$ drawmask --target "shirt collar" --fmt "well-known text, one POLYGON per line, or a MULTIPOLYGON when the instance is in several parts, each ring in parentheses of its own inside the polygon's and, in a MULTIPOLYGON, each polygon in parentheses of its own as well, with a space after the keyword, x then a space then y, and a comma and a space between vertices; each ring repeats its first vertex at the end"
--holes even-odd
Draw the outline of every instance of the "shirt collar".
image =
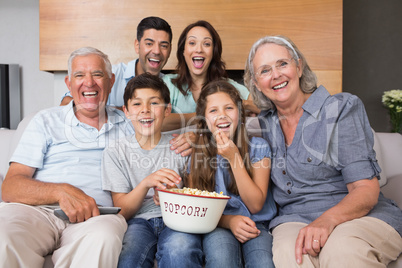
POLYGON ((123 112, 122 111, 110 106, 106 106, 106 109, 108 117, 108 123, 113 125, 126 121, 126 118, 123 112))
MULTIPOLYGON (((303 110, 307 112, 312 116, 316 118, 318 115, 318 113, 321 109, 325 101, 330 95, 329 93, 324 86, 320 85, 306 101, 302 106, 303 110)), ((276 111, 276 107, 272 107, 271 109, 261 111, 259 115, 260 116, 265 117, 269 115, 273 115, 276 111)))
MULTIPOLYGON (((127 82, 137 75, 136 72, 136 67, 139 61, 139 59, 135 59, 137 60, 130 61, 127 65, 127 67, 124 72, 123 77, 126 81, 127 82)), ((165 75, 161 72, 159 74, 160 79, 161 78, 165 75)))
POLYGON ((308 112, 308 113, 316 119, 319 113, 319 112, 323 106, 325 101, 330 95, 326 88, 322 86, 319 86, 306 101, 303 105, 302 107, 304 111, 308 112))
POLYGON ((136 65, 138 61, 138 59, 128 62, 127 67, 124 72, 123 77, 127 82, 136 75, 135 71, 136 65))
POLYGON ((74 100, 71 100, 69 104, 63 107, 62 112, 63 117, 65 121, 65 124, 69 126, 77 126, 80 122, 75 116, 73 107, 74 100))
POLYGON ((262 110, 259 115, 260 116, 265 117, 271 114, 271 115, 275 113, 276 112, 276 108, 274 105, 273 107, 267 110, 262 110))
MULTIPOLYGON (((69 125, 70 126, 77 126, 81 124, 81 123, 77 118, 74 112, 73 105, 74 100, 72 100, 69 104, 63 107, 62 112, 63 116, 65 119, 65 124, 69 125)), ((110 106, 106 106, 106 111, 108 116, 108 120, 107 123, 111 126, 126 121, 125 116, 123 112, 115 108, 110 106)))

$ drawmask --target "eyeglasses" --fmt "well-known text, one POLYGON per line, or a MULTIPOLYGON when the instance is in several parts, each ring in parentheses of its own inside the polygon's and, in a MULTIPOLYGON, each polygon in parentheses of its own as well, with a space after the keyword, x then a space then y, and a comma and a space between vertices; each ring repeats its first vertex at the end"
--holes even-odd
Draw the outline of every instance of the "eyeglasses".
MULTIPOLYGON (((259 79, 263 79, 270 78, 272 75, 273 71, 273 67, 269 65, 264 65, 260 67, 259 67, 256 73, 256 78, 259 79)), ((276 62, 275 67, 278 71, 282 72, 289 68, 293 58, 291 59, 280 59, 276 62)))

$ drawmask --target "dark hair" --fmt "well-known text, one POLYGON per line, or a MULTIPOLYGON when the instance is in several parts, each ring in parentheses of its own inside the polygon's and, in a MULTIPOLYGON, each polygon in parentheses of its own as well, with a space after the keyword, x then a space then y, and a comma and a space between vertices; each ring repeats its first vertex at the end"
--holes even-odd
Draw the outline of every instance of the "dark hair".
MULTIPOLYGON (((246 119, 241 97, 237 89, 231 84, 224 80, 218 80, 208 83, 203 87, 197 103, 196 113, 197 117, 197 123, 196 138, 191 157, 191 171, 189 177, 185 179, 184 183, 194 188, 211 191, 215 191, 215 175, 217 167, 216 164, 211 164, 213 159, 217 156, 217 149, 215 140, 212 133, 209 129, 205 118, 205 114, 207 103, 207 97, 215 93, 221 92, 226 93, 237 106, 239 114, 239 120, 233 141, 239 149, 240 155, 244 161, 245 167, 248 173, 252 176, 252 167, 249 155, 248 148, 249 143, 247 131, 244 124, 246 119)), ((228 190, 235 194, 239 194, 232 170, 229 168, 231 179, 228 190)))
POLYGON ((151 29, 159 30, 167 32, 169 34, 170 42, 171 44, 172 40, 172 33, 171 26, 163 19, 158 17, 150 16, 152 17, 147 17, 141 20, 137 27, 137 40, 140 41, 144 35, 144 31, 151 29))
POLYGON ((143 73, 143 74, 136 76, 129 81, 125 89, 124 98, 124 105, 127 107, 129 99, 133 98, 134 94, 137 89, 150 88, 160 93, 163 100, 166 104, 170 104, 170 92, 168 88, 162 79, 157 76, 153 75, 149 73, 143 73))
POLYGON ((190 30, 195 27, 202 27, 207 29, 212 37, 213 43, 213 56, 210 64, 207 71, 207 80, 205 84, 209 82, 224 78, 228 78, 225 68, 225 64, 222 59, 222 43, 219 35, 217 32, 209 22, 202 20, 201 20, 189 25, 184 29, 179 38, 178 43, 177 54, 176 54, 178 62, 176 69, 176 73, 178 74, 177 78, 172 79, 173 84, 178 88, 183 95, 187 95, 188 90, 191 88, 193 82, 189 71, 183 54, 185 47, 187 35, 190 30), (187 90, 182 89, 184 85, 188 86, 187 90))

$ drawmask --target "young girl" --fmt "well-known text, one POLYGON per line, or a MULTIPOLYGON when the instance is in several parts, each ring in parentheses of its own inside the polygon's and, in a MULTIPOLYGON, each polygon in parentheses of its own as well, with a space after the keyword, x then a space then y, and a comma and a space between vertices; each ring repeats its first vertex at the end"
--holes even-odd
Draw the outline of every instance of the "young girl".
POLYGON ((208 83, 202 90, 197 105, 196 114, 199 119, 197 127, 197 136, 191 157, 190 172, 184 183, 190 187, 212 191, 222 192, 231 197, 224 211, 217 228, 203 237, 203 246, 205 255, 206 267, 243 267, 243 259, 245 267, 274 267, 272 260, 272 237, 268 231, 268 222, 276 215, 276 206, 268 189, 269 181, 271 151, 267 142, 261 138, 253 137, 249 140, 245 126, 245 115, 240 95, 234 86, 227 82, 221 80, 208 83))

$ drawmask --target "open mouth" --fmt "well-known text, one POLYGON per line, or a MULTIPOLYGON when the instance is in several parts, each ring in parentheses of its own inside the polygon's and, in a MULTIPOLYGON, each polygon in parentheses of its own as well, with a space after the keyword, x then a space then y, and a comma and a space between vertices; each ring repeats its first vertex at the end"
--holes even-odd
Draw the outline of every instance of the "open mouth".
POLYGON ((90 92, 83 92, 82 95, 87 98, 93 98, 97 96, 98 96, 98 92, 94 91, 90 92))
POLYGON ((152 125, 153 121, 154 123, 154 119, 148 118, 150 119, 141 119, 137 121, 141 122, 139 123, 145 126, 149 126, 152 125))
POLYGON ((157 68, 159 65, 161 61, 159 59, 149 58, 148 61, 151 66, 155 68, 157 68))
POLYGON ((195 67, 198 68, 202 68, 204 64, 205 59, 204 57, 200 57, 196 56, 198 57, 193 57, 192 59, 195 67))
POLYGON ((217 124, 217 127, 220 129, 226 129, 230 127, 231 125, 231 123, 227 122, 228 123, 223 123, 217 124))
POLYGON ((273 87, 274 90, 278 90, 284 88, 286 85, 287 87, 288 82, 286 81, 278 85, 273 87))

